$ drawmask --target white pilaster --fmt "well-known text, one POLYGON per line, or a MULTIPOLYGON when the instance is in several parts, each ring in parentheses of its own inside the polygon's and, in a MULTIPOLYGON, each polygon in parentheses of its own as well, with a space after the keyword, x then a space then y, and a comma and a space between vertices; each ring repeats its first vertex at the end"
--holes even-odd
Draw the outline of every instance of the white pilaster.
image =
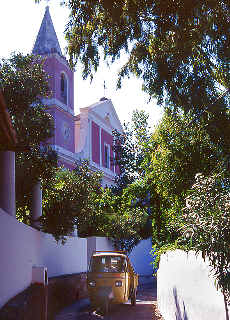
POLYGON ((91 164, 92 161, 92 121, 93 120, 89 119, 89 158, 91 164))
POLYGON ((11 151, 0 151, 0 208, 1 208, 6 212, 11 215, 15 217, 16 213, 15 198, 15 152, 11 151))
POLYGON ((32 202, 31 206, 32 220, 32 225, 35 227, 39 227, 39 222, 37 221, 42 215, 42 197, 41 182, 38 182, 33 186, 32 191, 32 202))
POLYGON ((102 149, 101 145, 102 147, 101 138, 101 127, 99 127, 99 146, 100 150, 99 148, 100 162, 100 167, 102 167, 102 149))

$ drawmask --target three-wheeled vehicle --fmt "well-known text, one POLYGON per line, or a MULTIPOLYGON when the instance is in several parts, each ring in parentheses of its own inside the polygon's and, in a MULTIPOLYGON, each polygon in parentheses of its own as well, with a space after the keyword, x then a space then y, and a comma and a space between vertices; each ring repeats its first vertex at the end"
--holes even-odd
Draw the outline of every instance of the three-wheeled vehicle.
POLYGON ((134 271, 129 259, 123 252, 117 251, 95 251, 92 255, 89 266, 89 269, 87 275, 87 284, 89 296, 92 308, 103 307, 105 315, 108 311, 110 303, 122 303, 127 302, 130 297, 131 301, 131 305, 136 305, 136 297, 138 281, 138 275, 134 271))

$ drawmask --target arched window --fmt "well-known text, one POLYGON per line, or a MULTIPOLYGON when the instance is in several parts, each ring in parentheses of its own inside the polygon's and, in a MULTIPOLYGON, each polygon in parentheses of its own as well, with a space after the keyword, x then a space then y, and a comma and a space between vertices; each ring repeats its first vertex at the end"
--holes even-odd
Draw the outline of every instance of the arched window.
POLYGON ((67 103, 67 79, 64 73, 61 73, 60 91, 62 103, 63 101, 66 105, 67 103))

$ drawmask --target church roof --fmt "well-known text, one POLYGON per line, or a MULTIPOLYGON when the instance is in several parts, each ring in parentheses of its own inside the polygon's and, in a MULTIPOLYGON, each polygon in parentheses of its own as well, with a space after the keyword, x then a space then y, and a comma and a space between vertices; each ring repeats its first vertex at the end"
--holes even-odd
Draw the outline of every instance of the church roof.
POLYGON ((117 124, 116 125, 115 128, 122 132, 123 130, 121 123, 111 99, 110 99, 103 97, 97 102, 87 107, 80 108, 80 110, 88 112, 92 111, 98 114, 106 120, 109 119, 108 114, 113 117, 114 121, 112 122, 117 124))
POLYGON ((45 14, 42 21, 36 40, 32 53, 35 54, 44 55, 42 54, 56 53, 60 54, 62 57, 62 53, 58 40, 49 11, 49 7, 47 5, 46 9, 45 14))

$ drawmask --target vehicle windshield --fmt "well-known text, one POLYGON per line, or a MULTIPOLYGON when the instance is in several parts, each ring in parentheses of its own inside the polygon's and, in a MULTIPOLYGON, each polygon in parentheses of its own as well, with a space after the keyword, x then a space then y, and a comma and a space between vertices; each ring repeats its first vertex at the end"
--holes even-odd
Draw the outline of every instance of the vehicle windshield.
POLYGON ((94 256, 91 261, 91 263, 89 271, 92 272, 116 272, 120 273, 121 272, 125 272, 125 259, 124 257, 116 256, 94 256))

